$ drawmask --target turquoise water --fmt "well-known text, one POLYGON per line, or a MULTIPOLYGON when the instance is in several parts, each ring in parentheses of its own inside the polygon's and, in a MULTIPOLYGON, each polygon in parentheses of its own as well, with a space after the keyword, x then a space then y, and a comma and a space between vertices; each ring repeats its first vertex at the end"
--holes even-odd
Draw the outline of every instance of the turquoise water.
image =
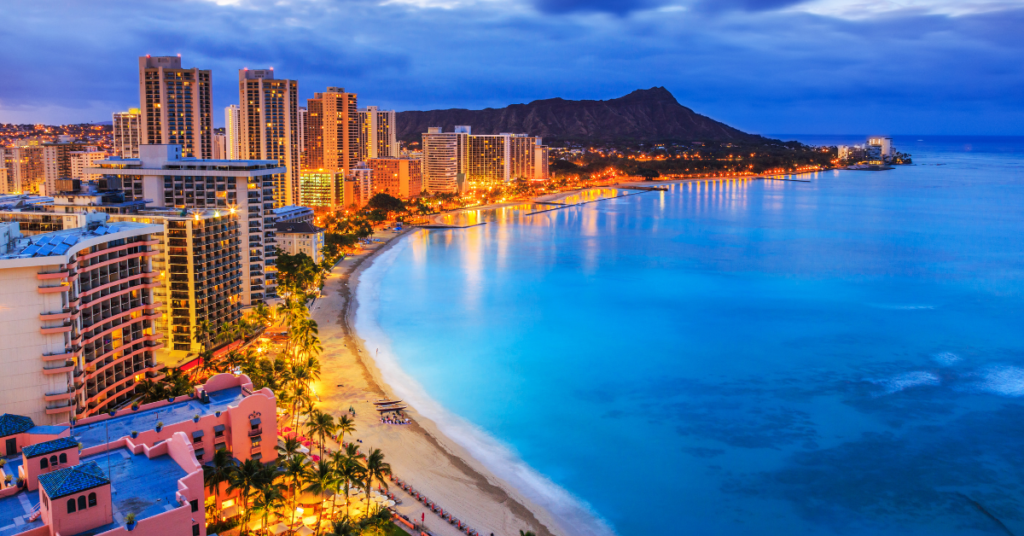
POLYGON ((386 254, 364 275, 357 329, 379 353, 386 379, 497 472, 582 534, 989 534, 1024 533, 1024 158, 1024 139, 896 138, 897 149, 913 153, 917 165, 886 172, 828 172, 809 177, 810 182, 708 180, 526 217, 512 209, 494 215, 491 224, 455 231, 420 231, 386 254))

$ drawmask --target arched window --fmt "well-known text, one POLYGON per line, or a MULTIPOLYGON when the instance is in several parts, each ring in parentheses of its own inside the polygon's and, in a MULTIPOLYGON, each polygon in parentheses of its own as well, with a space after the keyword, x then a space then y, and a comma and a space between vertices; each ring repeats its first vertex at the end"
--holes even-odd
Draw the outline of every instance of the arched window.
POLYGON ((59 462, 62 464, 67 463, 67 454, 65 453, 61 453, 59 456, 59 462))
POLYGON ((41 469, 45 469, 49 467, 49 464, 47 458, 43 457, 40 461, 40 467, 41 469))
POLYGON ((79 496, 77 500, 78 502, 78 510, 85 510, 87 506, 86 505, 86 498, 83 494, 83 496, 79 496))
POLYGON ((88 506, 91 507, 95 507, 97 504, 97 498, 96 493, 90 493, 88 496, 88 506))
POLYGON ((49 461, 51 466, 56 466, 58 463, 58 459, 56 455, 52 455, 51 457, 50 455, 49 461))
POLYGON ((72 498, 67 501, 67 512, 70 513, 74 513, 76 510, 76 506, 75 499, 72 498))

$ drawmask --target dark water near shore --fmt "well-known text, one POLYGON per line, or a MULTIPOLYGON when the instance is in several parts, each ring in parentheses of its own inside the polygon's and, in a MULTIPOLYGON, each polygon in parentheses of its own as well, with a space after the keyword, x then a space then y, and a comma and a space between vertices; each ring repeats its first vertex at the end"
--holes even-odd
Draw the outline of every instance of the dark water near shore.
MULTIPOLYGON (((420 407, 500 474, 564 518, 586 522, 559 486, 586 504, 617 534, 665 534, 1024 534, 1024 138, 896 137, 896 149, 913 154, 916 165, 883 172, 827 172, 810 177, 812 182, 712 181, 675 184, 668 192, 635 195, 527 217, 509 210, 487 225, 456 231, 420 231, 368 270, 357 328, 384 355, 382 369, 397 384, 420 407), (512 457, 486 438, 510 447, 512 457)), ((795 137, 811 144, 859 143, 860 137, 795 137)), ((602 530, 590 524, 581 533, 602 530)))

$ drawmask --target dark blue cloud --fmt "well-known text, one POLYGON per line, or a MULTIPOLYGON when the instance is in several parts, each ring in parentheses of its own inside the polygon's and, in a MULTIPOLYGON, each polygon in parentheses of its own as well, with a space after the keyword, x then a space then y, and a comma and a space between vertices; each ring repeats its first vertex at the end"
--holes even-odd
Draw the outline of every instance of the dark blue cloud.
POLYGON ((660 0, 588 4, 573 0, 519 0, 524 4, 466 3, 444 9, 424 8, 402 3, 244 0, 237 7, 205 1, 117 0, 94 3, 41 1, 5 4, 5 19, 19 22, 0 26, 0 121, 103 121, 113 111, 137 105, 137 56, 181 53, 185 64, 214 70, 214 105, 220 109, 237 101, 237 69, 273 66, 278 76, 297 79, 303 99, 328 86, 341 86, 359 93, 360 103, 405 109, 497 106, 551 97, 598 99, 616 97, 640 87, 666 86, 683 105, 752 132, 855 133, 867 132, 1024 134, 1024 72, 1017 67, 1024 54, 1024 9, 954 17, 905 11, 850 21, 779 8, 779 0, 757 3, 733 0, 729 10, 679 9, 660 0))

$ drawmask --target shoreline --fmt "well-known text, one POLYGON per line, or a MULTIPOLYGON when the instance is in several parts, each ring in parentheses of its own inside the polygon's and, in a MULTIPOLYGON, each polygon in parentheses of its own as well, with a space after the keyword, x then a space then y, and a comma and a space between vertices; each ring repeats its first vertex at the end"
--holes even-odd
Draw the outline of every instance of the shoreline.
MULTIPOLYGON (((405 412, 412 422, 408 425, 380 424, 371 402, 380 398, 395 399, 394 389, 384 380, 381 370, 354 326, 359 304, 357 292, 362 273, 385 253, 422 230, 409 229, 389 237, 384 244, 353 259, 346 259, 332 270, 324 289, 324 295, 313 303, 311 315, 318 322, 323 346, 323 371, 317 392, 322 394, 320 406, 338 417, 350 406, 356 409, 357 431, 351 439, 362 439, 362 448, 381 448, 397 477, 408 483, 484 535, 492 533, 499 536, 518 534, 519 530, 532 530, 539 536, 552 536, 569 533, 547 510, 531 501, 518 490, 496 475, 455 441, 441 432, 435 422, 424 416, 411 403, 405 412), (340 388, 323 388, 336 382, 340 388)), ((395 494, 404 500, 397 510, 418 522, 425 511, 428 529, 438 536, 455 536, 463 533, 443 521, 394 485, 395 494)))

